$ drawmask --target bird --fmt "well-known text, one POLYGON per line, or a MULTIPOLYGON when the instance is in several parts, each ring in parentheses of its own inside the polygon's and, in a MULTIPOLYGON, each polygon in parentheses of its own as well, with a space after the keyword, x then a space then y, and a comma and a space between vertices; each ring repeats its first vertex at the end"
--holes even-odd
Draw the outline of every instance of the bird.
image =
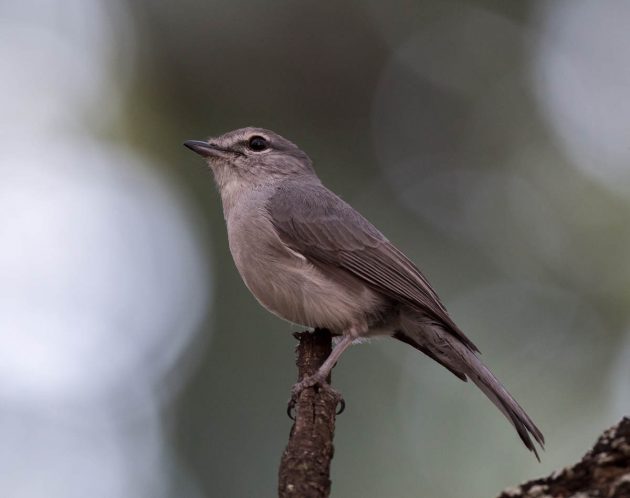
POLYGON ((544 448, 544 436, 525 411, 479 358, 479 350, 454 322, 436 292, 416 265, 372 224, 350 205, 326 187, 319 178, 308 155, 292 142, 276 133, 263 128, 245 127, 205 140, 187 140, 184 145, 204 158, 212 173, 221 198, 230 251, 237 269, 247 287, 262 306, 284 320, 307 327, 329 329, 338 339, 329 356, 315 374, 297 383, 292 390, 294 398, 302 389, 315 385, 326 388, 328 375, 343 353, 353 343, 369 337, 388 336, 407 344, 434 360, 463 381, 471 380, 503 414, 514 427, 525 446, 541 461, 534 441, 544 448))

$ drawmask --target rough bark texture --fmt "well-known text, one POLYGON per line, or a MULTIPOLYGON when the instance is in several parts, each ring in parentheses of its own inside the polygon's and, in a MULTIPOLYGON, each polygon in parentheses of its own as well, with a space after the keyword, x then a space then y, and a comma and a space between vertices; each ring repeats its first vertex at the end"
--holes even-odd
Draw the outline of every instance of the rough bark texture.
POLYGON ((498 498, 630 498, 630 418, 624 417, 617 425, 609 429, 602 434, 592 449, 575 465, 555 472, 548 477, 527 482, 517 487, 505 490, 498 498))
MULTIPOLYGON (((279 473, 279 498, 321 498, 329 496, 331 484, 330 477, 330 463, 333 456, 333 438, 338 398, 331 392, 314 387, 303 390, 295 406, 295 418, 287 446, 282 457, 279 473)), ((293 334, 299 341, 297 348, 297 364, 299 372, 298 381, 304 377, 314 374, 331 352, 331 336, 328 331, 317 329, 314 333, 306 332, 293 334)))

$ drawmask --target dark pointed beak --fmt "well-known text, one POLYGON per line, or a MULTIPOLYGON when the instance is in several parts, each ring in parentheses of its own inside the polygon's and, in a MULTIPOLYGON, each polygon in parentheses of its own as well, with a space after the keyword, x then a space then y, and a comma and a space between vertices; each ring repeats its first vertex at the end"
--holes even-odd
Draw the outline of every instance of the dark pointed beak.
POLYGON ((203 157, 216 156, 220 155, 222 151, 212 144, 209 144, 208 142, 196 140, 189 140, 185 141, 183 145, 195 152, 203 157))

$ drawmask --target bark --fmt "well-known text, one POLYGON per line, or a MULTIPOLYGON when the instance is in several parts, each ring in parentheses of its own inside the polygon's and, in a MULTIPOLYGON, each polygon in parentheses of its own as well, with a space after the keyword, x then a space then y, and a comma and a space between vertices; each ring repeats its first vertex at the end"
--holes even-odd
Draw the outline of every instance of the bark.
POLYGON ((601 435, 593 447, 582 459, 579 463, 555 472, 547 477, 530 481, 519 486, 504 491, 498 498, 630 498, 630 418, 624 417, 619 423, 606 431, 601 435))
MULTIPOLYGON (((333 439, 338 398, 332 391, 311 387, 301 392, 294 410, 295 415, 287 446, 282 456, 279 472, 279 498, 324 498, 330 495, 331 482, 330 477, 330 463, 333 456, 333 439)), ((318 329, 314 333, 304 332, 294 334, 299 341, 297 348, 298 381, 305 377, 315 373, 331 352, 331 335, 329 331, 318 329)))

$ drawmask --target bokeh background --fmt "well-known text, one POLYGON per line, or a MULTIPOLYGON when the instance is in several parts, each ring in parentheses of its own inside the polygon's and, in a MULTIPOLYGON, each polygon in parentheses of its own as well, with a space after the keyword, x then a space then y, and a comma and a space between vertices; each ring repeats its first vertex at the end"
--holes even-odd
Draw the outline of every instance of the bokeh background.
POLYGON ((277 466, 291 426, 285 412, 289 389, 295 379, 293 327, 260 308, 241 282, 229 255, 219 200, 205 164, 180 144, 248 125, 268 127, 292 139, 311 155, 324 182, 367 216, 424 269, 459 324, 480 347, 487 362, 529 412, 549 439, 541 465, 524 449, 508 422, 478 391, 404 345, 384 340, 352 348, 333 372, 349 406, 338 420, 333 476, 333 497, 492 497, 502 489, 577 460, 602 430, 630 412, 630 14, 626 1, 322 1, 3 0, 0 11, 0 495, 8 498, 269 497, 275 494, 277 466))

